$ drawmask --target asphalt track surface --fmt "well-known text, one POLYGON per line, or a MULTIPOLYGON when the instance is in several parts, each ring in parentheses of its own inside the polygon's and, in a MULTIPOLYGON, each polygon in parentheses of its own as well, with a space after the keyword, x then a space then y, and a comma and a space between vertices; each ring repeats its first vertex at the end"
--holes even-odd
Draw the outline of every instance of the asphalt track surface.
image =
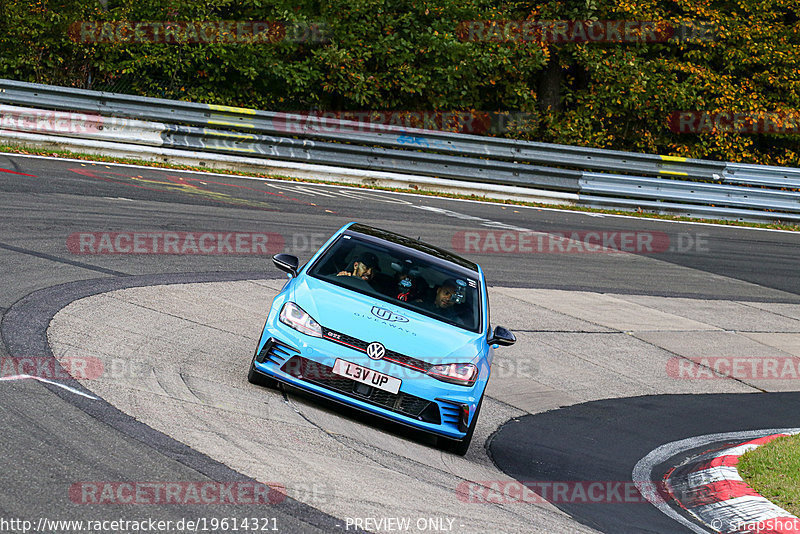
MULTIPOLYGON (((0 157, 0 253, 3 356, 49 356, 47 329, 50 319, 73 300, 122 288, 166 284, 268 279, 276 276, 264 255, 78 254, 69 251, 70 235, 91 232, 269 232, 282 238, 283 250, 307 258, 317 243, 347 221, 356 220, 415 236, 444 248, 459 248, 459 232, 499 232, 524 229, 540 232, 643 232, 669 245, 632 254, 603 254, 572 251, 532 253, 512 248, 504 253, 481 237, 475 249, 461 251, 483 265, 490 283, 516 299, 514 290, 580 292, 641 298, 658 297, 725 303, 800 305, 798 234, 667 222, 467 202, 303 184, 266 183, 238 178, 4 155, 0 157)), ((142 508, 77 504, 69 498, 69 488, 79 481, 252 480, 247 475, 150 427, 109 404, 98 405, 59 387, 30 380, 0 382, 1 424, 5 454, 0 461, 4 483, 0 488, 0 518, 104 519, 154 517, 164 520, 204 517, 263 516, 263 509, 246 505, 173 505, 142 508)), ((656 446, 687 437, 738 430, 798 426, 795 392, 761 394, 771 386, 736 383, 728 393, 724 388, 707 395, 633 395, 575 403, 560 397, 540 410, 522 410, 487 440, 490 456, 505 473, 519 480, 628 481, 634 464, 656 446)), ((681 532, 683 528, 647 504, 556 504, 581 523, 605 532, 681 532)), ((288 499, 269 511, 283 532, 343 530, 342 518, 300 499, 288 499)), ((543 513, 532 518, 543 532, 563 519, 543 513)), ((537 329, 525 333, 535 343, 537 329)), ((794 333, 793 325, 778 331, 794 333)))

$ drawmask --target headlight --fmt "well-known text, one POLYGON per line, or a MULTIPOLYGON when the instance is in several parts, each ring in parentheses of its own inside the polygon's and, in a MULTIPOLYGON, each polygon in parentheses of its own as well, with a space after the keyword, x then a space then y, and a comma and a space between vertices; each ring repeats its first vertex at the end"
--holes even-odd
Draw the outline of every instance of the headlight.
POLYGON ((279 320, 290 327, 308 335, 316 337, 322 337, 322 330, 320 325, 309 315, 301 308, 291 302, 287 302, 283 307, 280 314, 279 320))
POLYGON ((428 375, 445 382, 466 386, 473 386, 478 376, 478 369, 474 364, 468 363, 453 363, 449 364, 436 365, 430 368, 427 372, 428 375))

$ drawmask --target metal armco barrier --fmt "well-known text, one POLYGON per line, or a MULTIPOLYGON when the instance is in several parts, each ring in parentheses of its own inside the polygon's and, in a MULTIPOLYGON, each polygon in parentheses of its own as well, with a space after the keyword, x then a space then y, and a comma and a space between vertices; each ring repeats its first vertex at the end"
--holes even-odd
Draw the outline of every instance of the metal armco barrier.
POLYGON ((778 190, 673 180, 660 178, 652 178, 593 173, 585 173, 581 183, 581 192, 597 195, 613 195, 650 200, 661 200, 706 205, 725 205, 735 207, 761 209, 769 209, 800 213, 800 193, 778 190))
POLYGON ((719 162, 560 145, 357 122, 318 117, 99 92, 5 80, 0 80, 0 102, 12 106, 0 106, 0 138, 3 130, 26 131, 61 136, 245 156, 355 169, 395 172, 453 180, 537 188, 578 194, 578 204, 605 208, 638 209, 691 216, 753 220, 800 221, 800 173, 800 169, 719 162), (85 128, 42 128, 21 118, 40 110, 88 114, 85 128))
POLYGON ((276 159, 382 171, 398 171, 414 174, 480 182, 535 186, 542 188, 576 192, 581 171, 530 165, 521 165, 503 161, 488 161, 484 159, 435 154, 426 152, 320 141, 228 132, 169 125, 163 136, 163 146, 228 153, 259 155, 276 159))

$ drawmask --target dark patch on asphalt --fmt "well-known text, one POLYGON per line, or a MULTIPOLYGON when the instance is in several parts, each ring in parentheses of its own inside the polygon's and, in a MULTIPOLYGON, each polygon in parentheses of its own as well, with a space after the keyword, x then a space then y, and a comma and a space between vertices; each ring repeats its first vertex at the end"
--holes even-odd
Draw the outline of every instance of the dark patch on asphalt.
MULTIPOLYGON (((192 273, 128 276, 121 278, 105 278, 72 282, 40 290, 30 294, 13 305, 4 316, 0 328, 4 343, 11 357, 28 356, 32 354, 53 357, 47 338, 47 327, 58 311, 77 299, 121 289, 154 285, 270 279, 263 272, 217 273, 192 273)), ((91 400, 48 384, 41 384, 54 394, 98 420, 112 427, 124 435, 153 449, 162 455, 190 468, 214 481, 235 482, 252 482, 256 481, 146 425, 119 410, 104 400, 91 400)), ((271 505, 261 515, 277 516, 282 531, 307 531, 309 527, 323 531, 344 530, 341 521, 306 504, 288 497, 280 503, 271 505)), ((61 382, 79 390, 91 393, 74 379, 61 382)), ((208 515, 213 515, 209 508, 208 515)))
POLYGON ((38 252, 28 249, 17 247, 3 243, 0 243, 0 249, 3 249, 56 262, 94 271, 113 276, 127 276, 127 274, 122 272, 104 268, 84 263, 45 253, 38 252))
MULTIPOLYGON (((596 401, 558 409, 509 421, 494 434, 489 445, 490 455, 500 469, 518 481, 556 482, 571 481, 631 482, 633 468, 639 460, 661 445, 686 438, 717 433, 800 426, 800 392, 780 393, 673 395, 660 395, 596 401)), ((576 502, 554 504, 583 524, 608 533, 657 533, 670 534, 690 531, 648 503, 588 504, 576 502)), ((693 455, 688 451, 681 457, 677 457, 657 468, 655 474, 660 477, 659 469, 664 470, 693 455)))

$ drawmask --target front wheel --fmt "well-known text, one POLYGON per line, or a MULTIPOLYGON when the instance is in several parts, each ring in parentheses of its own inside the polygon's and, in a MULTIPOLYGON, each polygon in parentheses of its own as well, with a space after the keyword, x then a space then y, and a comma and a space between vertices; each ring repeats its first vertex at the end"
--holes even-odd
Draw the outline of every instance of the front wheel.
POLYGON ((441 437, 437 437, 437 446, 441 449, 462 456, 466 454, 469 448, 474 432, 482 404, 483 397, 481 397, 470 425, 464 438, 460 440, 454 440, 449 438, 441 437))

